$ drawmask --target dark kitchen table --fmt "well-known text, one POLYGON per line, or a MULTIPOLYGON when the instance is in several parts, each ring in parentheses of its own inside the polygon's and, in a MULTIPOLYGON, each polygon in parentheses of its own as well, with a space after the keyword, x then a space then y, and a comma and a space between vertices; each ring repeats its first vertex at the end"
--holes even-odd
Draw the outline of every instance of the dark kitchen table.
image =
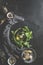
MULTIPOLYGON (((23 65, 21 64, 26 65, 43 65, 43 0, 5 0, 7 1, 3 0, 2 1, 2 3, 0 0, 1 5, 0 6, 3 5, 4 5, 10 10, 8 11, 12 11, 19 16, 24 17, 25 21, 29 21, 29 20, 35 24, 35 25, 39 27, 38 28, 37 31, 36 29, 37 33, 35 33, 37 41, 37 42, 32 45, 36 47, 33 47, 36 49, 38 56, 38 57, 35 62, 29 64, 25 64, 20 58, 17 62, 16 65, 20 65, 18 64, 23 65)), ((1 29, 4 27, 2 26, 0 28, 1 29)), ((1 44, 0 46, 2 46, 1 44)), ((1 30, 0 32, 1 33, 1 30)), ((1 38, 1 35, 0 36, 1 38)), ((1 40, 1 39, 0 38, 0 40, 1 40)), ((0 63, 0 65, 1 65, 1 64, 0 63)), ((6 65, 7 65, 7 64, 6 63, 6 65)))

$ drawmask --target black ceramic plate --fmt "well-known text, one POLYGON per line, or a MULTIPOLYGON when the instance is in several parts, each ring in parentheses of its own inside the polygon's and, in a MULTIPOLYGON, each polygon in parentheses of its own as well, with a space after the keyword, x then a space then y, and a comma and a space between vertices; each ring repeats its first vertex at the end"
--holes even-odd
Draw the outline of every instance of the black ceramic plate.
POLYGON ((6 44, 11 46, 12 49, 15 50, 15 48, 19 51, 23 51, 21 50, 26 49, 24 48, 20 49, 16 44, 16 41, 13 45, 13 42, 11 40, 11 30, 15 30, 19 28, 24 26, 28 26, 33 33, 33 39, 30 41, 32 46, 34 42, 35 45, 34 39, 35 41, 36 39, 36 37, 35 36, 37 32, 38 28, 38 26, 37 26, 33 23, 31 21, 27 21, 21 22, 23 21, 18 21, 18 23, 14 23, 13 25, 8 24, 5 29, 4 33, 5 41, 6 44))

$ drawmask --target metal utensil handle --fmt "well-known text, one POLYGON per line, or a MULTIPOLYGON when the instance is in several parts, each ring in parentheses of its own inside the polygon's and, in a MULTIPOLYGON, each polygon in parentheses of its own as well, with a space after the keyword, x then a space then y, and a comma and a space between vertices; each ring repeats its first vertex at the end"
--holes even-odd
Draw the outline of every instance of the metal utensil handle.
POLYGON ((24 21, 24 18, 20 16, 16 15, 14 15, 15 18, 19 20, 24 21))

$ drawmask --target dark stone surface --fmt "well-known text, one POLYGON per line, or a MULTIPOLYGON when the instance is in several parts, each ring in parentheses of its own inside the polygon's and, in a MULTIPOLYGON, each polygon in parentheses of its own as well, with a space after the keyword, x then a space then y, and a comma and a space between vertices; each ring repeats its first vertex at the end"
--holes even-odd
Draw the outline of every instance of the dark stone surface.
MULTIPOLYGON (((37 51, 39 55, 39 59, 38 59, 33 63, 31 64, 30 65, 34 65, 37 64, 35 65, 39 65, 43 64, 43 0, 5 0, 7 1, 3 0, 5 1, 2 0, 3 3, 0 5, 1 7, 2 4, 8 7, 10 11, 14 11, 15 13, 16 14, 24 17, 25 19, 25 21, 29 21, 29 20, 39 27, 39 30, 38 28, 36 35, 37 41, 38 42, 33 44, 36 45, 37 51)), ((20 65, 18 64, 22 65, 23 63, 23 65, 25 64, 23 62, 19 59, 16 65, 20 65)), ((26 64, 25 65, 28 65, 30 64, 26 64)), ((0 34, 0 36, 1 36, 1 35, 0 34)))
POLYGON ((26 21, 30 21, 29 20, 33 22, 34 23, 39 26, 39 28, 36 35, 37 37, 37 42, 38 40, 37 45, 38 49, 37 49, 39 53, 41 56, 42 58, 43 56, 43 49, 42 51, 43 47, 43 0, 12 0, 14 1, 10 0, 9 1, 7 0, 6 1, 7 5, 6 5, 10 10, 15 12, 16 14, 24 17, 26 21))

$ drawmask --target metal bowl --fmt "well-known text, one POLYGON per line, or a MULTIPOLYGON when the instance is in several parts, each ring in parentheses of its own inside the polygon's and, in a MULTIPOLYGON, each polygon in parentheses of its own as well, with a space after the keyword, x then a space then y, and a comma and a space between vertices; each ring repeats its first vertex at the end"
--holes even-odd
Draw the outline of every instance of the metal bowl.
POLYGON ((21 55, 22 58, 25 63, 31 63, 35 61, 37 56, 36 53, 36 51, 32 48, 28 49, 23 50, 23 51, 21 55))
POLYGON ((8 64, 10 65, 14 65, 16 62, 16 58, 14 57, 9 57, 8 60, 8 64))

